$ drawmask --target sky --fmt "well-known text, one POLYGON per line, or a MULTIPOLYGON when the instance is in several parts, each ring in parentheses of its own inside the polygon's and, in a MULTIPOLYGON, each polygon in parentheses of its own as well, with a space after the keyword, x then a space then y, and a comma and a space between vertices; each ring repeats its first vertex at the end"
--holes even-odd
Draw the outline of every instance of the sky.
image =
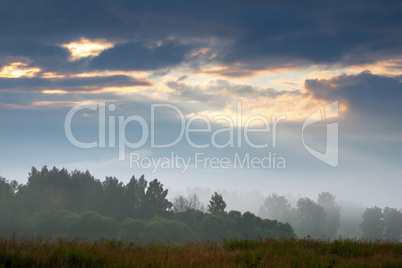
POLYGON ((89 170, 98 180, 114 175, 124 182, 144 174, 147 180, 157 178, 174 193, 197 187, 214 190, 241 192, 265 196, 272 193, 316 198, 318 192, 329 191, 339 198, 367 206, 402 208, 402 3, 398 1, 117 1, 0 1, 0 176, 26 183, 31 166, 89 170))

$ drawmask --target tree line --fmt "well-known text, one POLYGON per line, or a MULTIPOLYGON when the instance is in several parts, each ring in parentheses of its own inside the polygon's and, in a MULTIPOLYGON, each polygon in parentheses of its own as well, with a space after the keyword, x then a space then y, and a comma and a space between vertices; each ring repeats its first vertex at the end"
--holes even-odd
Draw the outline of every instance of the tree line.
MULTIPOLYGON (((323 192, 319 194, 316 202, 309 198, 301 198, 298 200, 295 208, 293 208, 287 199, 283 196, 272 194, 265 199, 264 203, 260 208, 259 215, 264 218, 275 219, 281 221, 290 223, 298 237, 305 237, 333 239, 337 238, 341 220, 340 214, 341 206, 337 205, 334 194, 323 192)), ((394 208, 387 207, 382 209, 375 206, 366 209, 361 217, 361 222, 359 226, 362 232, 362 236, 355 238, 370 239, 380 239, 402 241, 402 212, 394 208)))
MULTIPOLYGON (((126 240, 138 240, 149 242, 154 240, 175 241, 202 240, 219 240, 225 238, 282 238, 305 237, 334 239, 339 236, 341 206, 337 204, 335 196, 327 192, 320 193, 316 201, 309 198, 300 198, 294 208, 284 196, 272 194, 265 199, 264 203, 260 208, 259 217, 249 212, 225 211, 226 205, 221 194, 213 194, 206 209, 195 194, 186 197, 179 195, 170 201, 167 199, 168 191, 157 178, 149 182, 142 176, 138 179, 133 176, 126 185, 114 177, 106 177, 104 181, 97 180, 88 172, 75 171, 69 172, 65 169, 49 168, 45 166, 40 170, 32 167, 26 185, 0 177, 0 236, 8 236, 13 233, 22 236, 40 236, 46 238, 68 238, 81 237, 90 239, 105 238, 116 238, 126 240)), ((402 240, 402 213, 398 209, 373 207, 366 209, 361 217, 360 227, 362 236, 355 238, 372 239, 402 240)))
POLYGON ((169 241, 178 242, 183 241, 220 240, 226 238, 246 238, 250 239, 265 238, 295 238, 295 232, 289 223, 283 223, 276 220, 263 219, 249 212, 242 213, 238 211, 225 212, 226 204, 221 195, 216 193, 212 196, 206 212, 197 195, 192 195, 188 197, 178 196, 171 202, 167 198, 168 190, 164 188, 162 183, 156 179, 149 182, 142 176, 138 179, 133 176, 128 183, 124 184, 115 177, 106 177, 104 181, 96 180, 88 171, 82 172, 77 170, 69 172, 65 169, 49 168, 45 166, 40 170, 32 168, 26 184, 20 184, 16 181, 9 181, 4 178, 0 177, 0 236, 39 237, 46 239, 69 238, 83 238, 94 240, 101 238, 127 240, 131 241, 136 240, 147 242, 158 241, 169 241))

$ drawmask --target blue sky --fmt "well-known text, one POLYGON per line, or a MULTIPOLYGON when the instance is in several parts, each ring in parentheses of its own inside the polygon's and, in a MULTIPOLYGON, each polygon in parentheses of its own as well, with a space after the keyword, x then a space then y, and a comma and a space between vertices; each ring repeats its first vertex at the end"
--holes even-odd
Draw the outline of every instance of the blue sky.
POLYGON ((190 187, 244 191, 258 191, 264 195, 274 192, 315 197, 320 191, 330 191, 340 198, 370 206, 375 205, 401 208, 402 148, 402 4, 398 1, 301 1, 197 1, 43 1, 0 1, 0 175, 25 183, 31 167, 53 166, 90 171, 99 179, 113 175, 126 182, 133 175, 145 174, 148 179, 157 178, 172 190, 183 190, 190 187), (98 142, 94 148, 77 148, 66 136, 66 117, 74 106, 78 110, 71 118, 71 132, 75 140, 85 143, 98 142), (336 152, 336 164, 331 165, 313 156, 306 146, 322 154, 336 152), (304 122, 317 111, 319 121, 303 129, 304 122), (175 165, 178 158, 189 162, 188 169, 175 165), (329 131, 336 136, 337 144, 329 142, 329 131), (137 159, 136 165, 130 167, 130 154, 137 159), (249 166, 234 166, 245 159, 249 166), (337 126, 336 133, 329 129, 328 125, 337 126), (166 166, 152 166, 158 161, 166 166), (171 143, 167 148, 156 148, 171 143), (201 158, 196 167, 196 156, 201 158))

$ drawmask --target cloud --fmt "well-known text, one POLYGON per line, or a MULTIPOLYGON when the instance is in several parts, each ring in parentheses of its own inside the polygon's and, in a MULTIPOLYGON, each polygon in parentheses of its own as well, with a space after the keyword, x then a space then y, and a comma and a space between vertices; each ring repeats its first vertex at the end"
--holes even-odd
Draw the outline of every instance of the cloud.
POLYGON ((395 76, 391 77, 371 74, 373 73, 366 71, 356 75, 348 75, 344 74, 328 79, 311 79, 305 81, 305 89, 316 98, 330 101, 343 100, 347 102, 349 108, 354 112, 361 113, 365 113, 376 116, 399 118, 402 113, 402 76, 395 76))
POLYGON ((84 58, 73 62, 70 61, 70 53, 68 49, 61 46, 62 44, 47 42, 43 40, 33 41, 28 38, 23 40, 8 40, 5 38, 0 43, 0 65, 8 65, 14 62, 20 62, 26 64, 26 68, 32 67, 37 67, 46 72, 78 73, 88 71, 88 59, 84 58))
MULTIPOLYGON (((402 52, 402 28, 401 23, 402 3, 398 1, 382 1, 378 0, 349 2, 305 1, 298 3, 286 1, 270 1, 260 2, 238 1, 234 3, 205 1, 190 4, 178 2, 153 1, 149 3, 127 2, 79 2, 75 4, 41 0, 33 4, 27 0, 17 4, 2 1, 0 16, 1 47, 8 46, 7 55, 22 56, 33 58, 43 70, 44 66, 73 71, 88 68, 132 70, 142 69, 147 70, 174 66, 182 62, 190 48, 182 44, 185 42, 195 49, 209 49, 215 56, 208 59, 212 62, 219 62, 225 66, 242 65, 244 70, 257 70, 269 68, 300 66, 306 64, 351 65, 371 63, 381 60, 391 59, 402 52), (89 64, 85 60, 72 63, 66 62, 69 56, 68 51, 57 46, 76 40, 82 37, 93 39, 104 39, 110 42, 127 42, 104 51, 89 64), (175 40, 151 49, 143 44, 157 42, 161 40, 175 40)), ((232 75, 243 74, 241 70, 226 73, 232 75)))
POLYGON ((115 45, 104 40, 89 40, 84 38, 80 38, 80 40, 71 42, 67 44, 63 44, 62 47, 67 48, 70 52, 71 54, 70 61, 74 61, 81 58, 88 57, 98 56, 103 50, 110 48, 114 46, 115 45))
POLYGON ((110 87, 117 86, 115 87, 128 86, 146 86, 150 85, 150 82, 143 80, 139 80, 123 75, 112 75, 114 76, 96 77, 76 77, 72 78, 50 79, 45 79, 37 77, 31 78, 0 78, 0 91, 32 91, 51 90, 53 89, 73 92, 78 91, 91 92, 89 91, 99 90, 105 87, 110 87))
POLYGON ((169 40, 157 45, 147 47, 143 44, 136 42, 131 42, 119 45, 104 51, 97 57, 96 57, 91 61, 91 65, 94 69, 105 70, 150 70, 168 67, 176 65, 182 62, 185 58, 186 53, 190 51, 189 47, 170 40, 169 40))
POLYGON ((203 84, 195 84, 187 82, 177 81, 168 81, 166 85, 175 90, 175 93, 184 97, 188 97, 188 100, 194 100, 203 101, 213 99, 219 94, 228 97, 244 97, 257 99, 261 97, 274 99, 279 96, 286 95, 300 96, 301 94, 300 90, 295 89, 285 90, 279 90, 272 88, 258 88, 254 87, 249 84, 243 84, 231 82, 227 80, 221 79, 213 79, 203 84))
POLYGON ((213 79, 205 82, 199 83, 188 81, 167 81, 166 85, 173 90, 169 98, 170 102, 179 106, 184 112, 184 114, 190 117, 194 115, 203 115, 212 118, 219 115, 226 115, 232 118, 237 118, 238 106, 241 102, 243 118, 245 118, 256 115, 261 115, 268 117, 285 115, 288 120, 303 120, 321 105, 325 105, 323 101, 304 94, 298 89, 290 89, 280 90, 273 88, 260 88, 244 83, 238 83, 222 79, 213 79))
POLYGON ((38 73, 42 70, 39 68, 27 68, 25 67, 29 64, 18 62, 16 62, 4 67, 0 69, 0 77, 10 78, 31 77, 35 77, 37 73, 38 73))
POLYGON ((344 1, 330 2, 304 1, 300 3, 291 3, 285 1, 281 3, 272 3, 266 2, 251 12, 240 29, 232 47, 227 52, 222 59, 226 64, 239 63, 248 64, 250 68, 257 68, 298 65, 309 64, 338 64, 342 65, 359 64, 376 61, 383 58, 388 58, 392 55, 400 54, 402 41, 400 21, 402 8, 401 3, 395 2, 367 1, 358 1, 348 5, 344 1))

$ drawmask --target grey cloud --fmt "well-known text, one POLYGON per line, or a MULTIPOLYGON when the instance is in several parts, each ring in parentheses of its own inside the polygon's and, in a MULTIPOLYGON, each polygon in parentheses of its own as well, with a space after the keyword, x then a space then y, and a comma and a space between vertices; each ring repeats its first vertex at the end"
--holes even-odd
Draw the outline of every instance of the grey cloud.
MULTIPOLYGON (((402 3, 398 1, 338 1, 334 2, 322 1, 267 1, 261 2, 239 1, 204 1, 195 3, 156 1, 143 2, 127 1, 102 2, 98 1, 58 1, 40 0, 33 3, 29 1, 13 2, 1 0, 0 21, 1 43, 12 44, 16 48, 11 48, 15 54, 23 54, 21 47, 29 48, 29 44, 60 44, 75 40, 83 36, 89 38, 105 38, 109 40, 148 40, 155 41, 172 39, 179 40, 195 40, 191 47, 196 48, 199 41, 212 39, 225 42, 208 42, 210 48, 219 47, 217 56, 213 60, 229 66, 235 63, 241 63, 244 69, 258 69, 309 64, 339 64, 344 65, 365 63, 394 58, 402 53, 402 3)), ((152 69, 171 66, 181 63, 188 48, 172 43, 153 50, 146 49, 137 42, 129 42, 106 51, 89 63, 84 61, 77 65, 65 61, 65 51, 54 51, 59 56, 42 58, 42 64, 72 70, 78 68, 123 69, 152 69)), ((48 50, 28 50, 24 55, 40 60, 40 55, 47 56, 48 50)), ((242 74, 239 71, 232 73, 228 71, 227 76, 242 74)))
POLYGON ((239 63, 248 64, 250 68, 258 68, 299 65, 315 63, 320 64, 356 64, 372 62, 401 53, 401 22, 402 6, 400 2, 394 1, 387 2, 375 1, 356 1, 352 3, 343 1, 329 2, 305 1, 291 4, 286 1, 280 4, 267 3, 259 10, 255 10, 254 14, 244 21, 243 30, 222 60, 227 63, 239 63))
POLYGON ((399 117, 402 113, 402 76, 391 77, 371 74, 373 73, 368 71, 355 75, 347 75, 345 74, 328 79, 317 80, 305 80, 305 87, 311 95, 317 98, 333 101, 338 100, 342 100, 346 101, 351 109, 356 112, 362 112, 374 115, 388 117, 399 117))
POLYGON ((258 89, 246 84, 233 84, 226 80, 220 79, 215 79, 206 84, 204 89, 202 89, 197 85, 191 85, 184 82, 174 81, 167 82, 167 86, 175 90, 176 94, 171 95, 172 99, 186 101, 186 102, 190 101, 200 103, 203 107, 196 108, 197 104, 192 104, 191 107, 195 112, 211 109, 220 109, 222 108, 231 101, 239 97, 244 97, 252 99, 265 98, 276 99, 278 96, 287 95, 297 96, 301 94, 300 90, 296 89, 284 90, 277 90, 273 88, 266 88, 258 89))
POLYGON ((127 86, 146 85, 150 85, 148 81, 137 80, 127 76, 121 75, 114 75, 116 76, 98 77, 68 78, 57 79, 31 78, 0 78, 0 91, 13 90, 33 91, 47 89, 61 89, 71 91, 75 91, 79 90, 90 91, 110 86, 127 86))
POLYGON ((298 96, 302 94, 301 93, 300 90, 296 89, 290 90, 277 90, 273 88, 269 88, 262 90, 260 94, 262 96, 272 98, 274 99, 279 96, 286 95, 298 96))
POLYGON ((187 46, 182 45, 173 41, 164 41, 160 46, 152 47, 145 47, 145 45, 137 42, 131 42, 119 45, 104 51, 98 56, 93 59, 90 64, 95 69, 118 70, 150 70, 162 68, 175 65, 181 62, 185 59, 185 54, 189 52, 190 48, 187 46))

